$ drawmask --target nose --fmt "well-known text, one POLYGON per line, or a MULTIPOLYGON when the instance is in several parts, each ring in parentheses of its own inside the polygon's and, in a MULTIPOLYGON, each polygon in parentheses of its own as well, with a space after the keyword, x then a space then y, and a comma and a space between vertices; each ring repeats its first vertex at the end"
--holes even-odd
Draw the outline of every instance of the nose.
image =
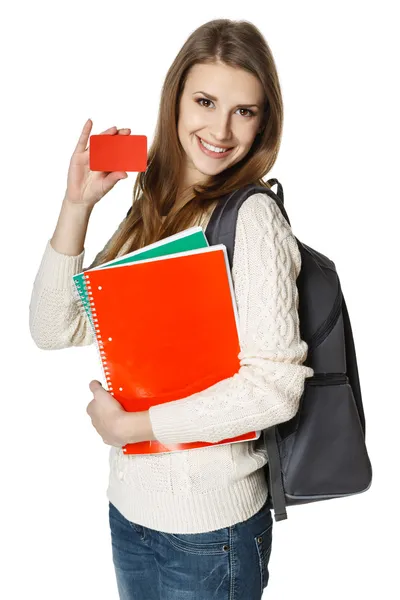
POLYGON ((222 144, 229 144, 232 138, 231 126, 229 116, 224 117, 220 118, 214 122, 213 126, 211 129, 211 139, 222 144))

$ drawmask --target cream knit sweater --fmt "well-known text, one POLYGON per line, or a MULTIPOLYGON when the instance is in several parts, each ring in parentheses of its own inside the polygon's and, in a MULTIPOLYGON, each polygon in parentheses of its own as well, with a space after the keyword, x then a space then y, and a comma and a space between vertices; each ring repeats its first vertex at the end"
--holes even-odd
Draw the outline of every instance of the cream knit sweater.
MULTIPOLYGON (((235 375, 189 397, 150 408, 150 416, 155 437, 165 444, 198 441, 214 442, 289 420, 297 412, 305 378, 313 376, 313 370, 303 365, 308 349, 306 342, 300 339, 296 280, 301 266, 301 257, 294 235, 275 202, 267 194, 257 193, 246 200, 239 209, 232 274, 239 317, 240 369, 235 375)), ((268 489, 263 468, 268 460, 260 439, 252 442, 243 442, 158 455, 125 455, 119 448, 111 447, 109 456, 110 472, 107 497, 127 519, 150 528, 171 533, 199 533, 230 526, 249 518, 261 508, 267 497, 268 489)), ((82 272, 85 249, 79 256, 66 256, 55 251, 48 240, 34 283, 29 310, 31 336, 39 348, 47 350, 92 344, 96 339, 73 291, 72 275, 82 272)), ((199 223, 205 230, 213 209, 199 223)))

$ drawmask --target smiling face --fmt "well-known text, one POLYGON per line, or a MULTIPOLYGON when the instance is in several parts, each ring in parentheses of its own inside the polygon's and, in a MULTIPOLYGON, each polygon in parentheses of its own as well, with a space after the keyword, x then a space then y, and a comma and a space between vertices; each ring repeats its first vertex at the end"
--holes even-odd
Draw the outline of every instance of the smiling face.
POLYGON ((178 136, 186 155, 186 162, 183 174, 183 186, 189 186, 202 182, 210 175, 214 175, 239 162, 249 151, 263 120, 264 90, 258 78, 245 70, 219 64, 195 64, 190 71, 180 100, 178 126, 178 136), (199 138, 219 149, 230 148, 227 153, 219 153, 203 147, 199 138))

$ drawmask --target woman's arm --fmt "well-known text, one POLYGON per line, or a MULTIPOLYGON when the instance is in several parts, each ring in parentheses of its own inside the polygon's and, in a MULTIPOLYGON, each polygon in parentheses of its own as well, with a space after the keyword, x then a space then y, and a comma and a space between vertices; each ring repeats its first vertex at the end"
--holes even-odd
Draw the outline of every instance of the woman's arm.
MULTIPOLYGON (((75 295, 72 276, 84 270, 83 263, 85 252, 84 243, 91 210, 77 206, 72 206, 64 199, 57 225, 53 237, 47 242, 38 271, 35 278, 29 308, 29 324, 31 336, 39 348, 49 350, 88 345, 94 343, 95 337, 81 302, 75 295)), ((105 246, 106 248, 118 231, 117 230, 105 246)))
POLYGON ((58 253, 70 256, 79 256, 84 250, 84 245, 89 221, 93 208, 78 204, 69 202, 66 196, 63 201, 58 220, 53 236, 50 241, 53 249, 58 253))
POLYGON ((239 316, 240 370, 232 377, 221 381, 201 392, 179 400, 151 407, 149 411, 152 426, 156 439, 165 444, 182 443, 198 441, 215 442, 256 430, 261 430, 290 419, 296 414, 304 387, 304 378, 313 376, 313 369, 302 364, 307 357, 308 347, 305 341, 300 339, 298 307, 298 291, 296 282, 301 266, 301 257, 294 234, 273 199, 265 194, 256 193, 245 201, 239 210, 232 273, 239 316))

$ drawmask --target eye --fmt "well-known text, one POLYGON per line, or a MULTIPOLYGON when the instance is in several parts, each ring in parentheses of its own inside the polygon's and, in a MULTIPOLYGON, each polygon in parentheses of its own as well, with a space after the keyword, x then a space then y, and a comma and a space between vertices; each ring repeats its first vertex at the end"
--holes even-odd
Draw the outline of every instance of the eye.
MULTIPOLYGON (((239 108, 238 110, 246 111, 251 114, 247 115, 247 118, 255 116, 254 110, 253 112, 252 110, 245 108, 239 108)), ((199 103, 204 102, 211 102, 212 104, 212 101, 206 98, 200 98, 195 101, 202 106, 205 106, 199 103)), ((207 108, 208 108, 208 106, 204 107, 207 108)))

